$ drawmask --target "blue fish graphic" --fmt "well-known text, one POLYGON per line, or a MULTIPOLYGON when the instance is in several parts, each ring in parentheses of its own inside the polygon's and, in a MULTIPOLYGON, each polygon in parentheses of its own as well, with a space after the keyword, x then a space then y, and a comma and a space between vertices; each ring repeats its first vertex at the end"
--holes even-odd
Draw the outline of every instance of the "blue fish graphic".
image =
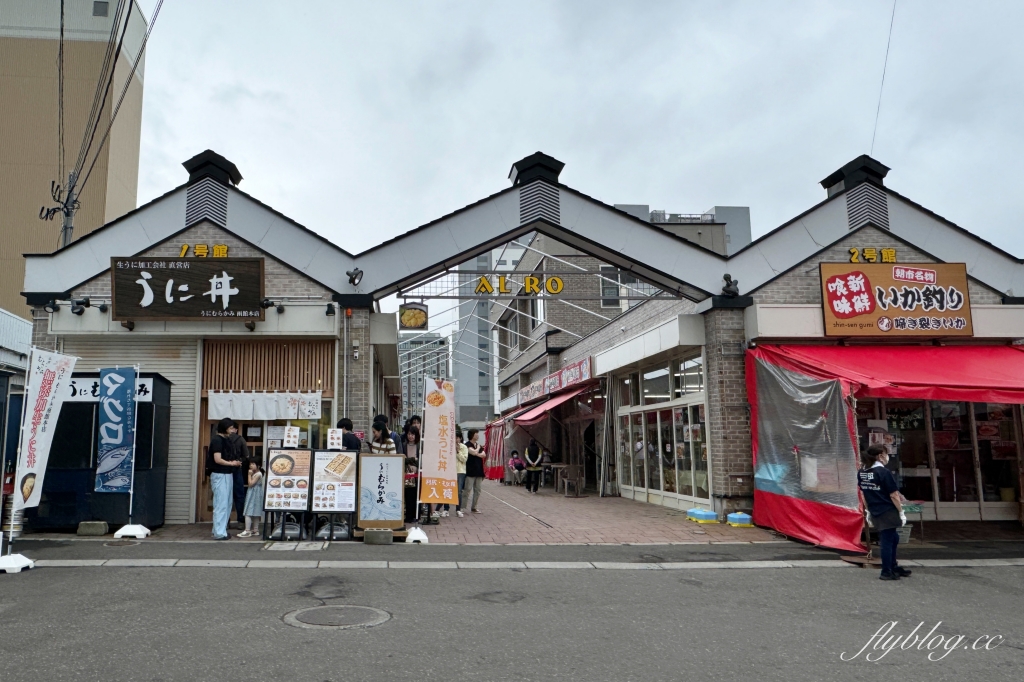
POLYGON ((130 486, 130 479, 126 476, 117 476, 106 481, 101 485, 106 488, 124 488, 130 486))
POLYGON ((105 456, 100 459, 96 473, 101 474, 114 470, 125 458, 131 454, 131 447, 122 447, 110 451, 105 456))

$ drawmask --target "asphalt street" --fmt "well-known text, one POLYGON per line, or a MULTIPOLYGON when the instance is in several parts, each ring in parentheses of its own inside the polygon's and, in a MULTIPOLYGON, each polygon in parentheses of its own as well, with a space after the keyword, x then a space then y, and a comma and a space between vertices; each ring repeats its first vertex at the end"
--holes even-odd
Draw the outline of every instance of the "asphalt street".
MULTIPOLYGON (((15 575, 0 575, 0 677, 6 682, 26 680, 407 680, 859 680, 885 677, 906 680, 1020 680, 1024 647, 1024 565, 965 568, 919 567, 911 578, 895 583, 880 582, 874 570, 819 568, 724 570, 525 570, 333 569, 131 568, 106 566, 85 568, 38 568, 15 575), (285 623, 284 617, 295 609, 323 605, 367 605, 390 613, 389 621, 368 629, 300 629, 285 623), (895 648, 875 663, 856 653, 889 621, 899 621, 888 635, 907 635, 921 622, 934 647, 956 646, 941 660, 929 661, 927 648, 895 648)), ((458 552, 460 560, 525 560, 634 562, 835 558, 830 554, 789 543, 692 547, 334 547, 318 552, 270 552, 251 547, 171 543, 116 547, 83 542, 23 544, 18 549, 37 558, 104 557, 211 556, 287 560, 443 560, 458 552)))

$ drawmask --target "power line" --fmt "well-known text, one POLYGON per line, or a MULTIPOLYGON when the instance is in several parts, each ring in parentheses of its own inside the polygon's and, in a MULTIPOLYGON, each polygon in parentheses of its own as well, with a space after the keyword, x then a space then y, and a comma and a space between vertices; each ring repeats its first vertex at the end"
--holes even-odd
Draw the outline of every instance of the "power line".
POLYGON ((75 164, 75 170, 77 174, 84 165, 88 151, 87 143, 91 143, 91 137, 94 133, 101 108, 101 102, 110 86, 110 80, 113 76, 110 72, 111 61, 115 48, 119 46, 117 35, 124 9, 125 0, 119 0, 115 10, 103 62, 100 69, 93 101, 85 128, 85 132, 75 164))
POLYGON ((883 67, 883 71, 878 99, 870 149, 869 155, 873 154, 873 149, 876 135, 883 90, 889 52, 897 0, 893 0, 893 5, 887 42, 887 45, 883 67))
POLYGON ((65 74, 64 65, 65 29, 65 0, 60 1, 60 31, 57 66, 58 72, 58 140, 59 147, 58 154, 58 180, 63 182, 65 169, 65 130, 64 107, 64 78, 65 74))

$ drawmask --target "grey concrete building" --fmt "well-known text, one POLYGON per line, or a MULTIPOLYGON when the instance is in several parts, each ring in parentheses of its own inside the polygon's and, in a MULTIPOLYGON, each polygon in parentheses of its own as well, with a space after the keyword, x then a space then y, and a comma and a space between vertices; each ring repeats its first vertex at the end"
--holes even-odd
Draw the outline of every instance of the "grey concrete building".
POLYGON ((403 400, 402 415, 403 421, 415 414, 422 414, 424 404, 425 382, 431 379, 442 379, 451 377, 448 338, 437 333, 400 332, 398 346, 403 400))

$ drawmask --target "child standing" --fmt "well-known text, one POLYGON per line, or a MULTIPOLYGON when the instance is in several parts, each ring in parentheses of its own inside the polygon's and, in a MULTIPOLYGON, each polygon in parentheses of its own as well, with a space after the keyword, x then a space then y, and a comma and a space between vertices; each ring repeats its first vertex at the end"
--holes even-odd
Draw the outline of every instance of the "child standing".
POLYGON ((258 536, 263 515, 264 487, 264 474, 257 461, 253 460, 249 463, 248 486, 244 504, 245 530, 237 535, 242 538, 258 536))

